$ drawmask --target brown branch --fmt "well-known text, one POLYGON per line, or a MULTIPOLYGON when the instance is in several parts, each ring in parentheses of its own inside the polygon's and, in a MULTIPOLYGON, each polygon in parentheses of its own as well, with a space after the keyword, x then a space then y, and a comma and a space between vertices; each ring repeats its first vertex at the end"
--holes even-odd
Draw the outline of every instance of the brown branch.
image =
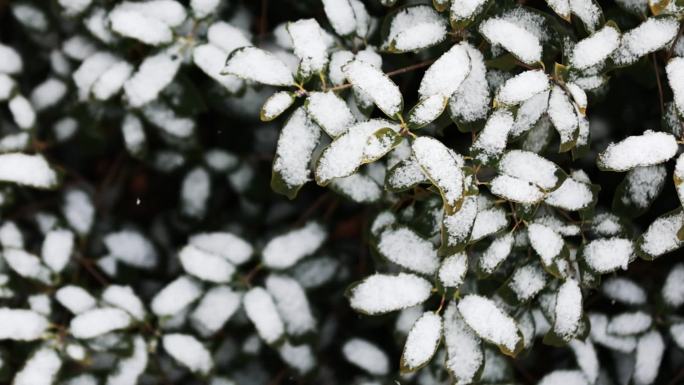
POLYGON ((675 385, 680 383, 680 381, 684 379, 684 367, 679 370, 679 371, 667 385, 675 385))
POLYGON ((76 257, 76 259, 79 263, 96 281, 103 286, 107 286, 109 284, 106 278, 95 269, 92 265, 92 261, 89 260, 82 257, 76 257))
MULTIPOLYGON (((423 68, 428 66, 434 63, 437 59, 431 59, 409 66, 405 67, 386 73, 387 76, 393 76, 413 71, 417 69, 423 68)), ((352 87, 352 84, 346 83, 341 85, 330 88, 329 91, 336 91, 341 90, 352 87)))
POLYGON ((655 53, 651 53, 652 57, 657 84, 658 88, 659 98, 660 104, 661 114, 665 114, 664 100, 663 89, 660 78, 660 74, 655 53))

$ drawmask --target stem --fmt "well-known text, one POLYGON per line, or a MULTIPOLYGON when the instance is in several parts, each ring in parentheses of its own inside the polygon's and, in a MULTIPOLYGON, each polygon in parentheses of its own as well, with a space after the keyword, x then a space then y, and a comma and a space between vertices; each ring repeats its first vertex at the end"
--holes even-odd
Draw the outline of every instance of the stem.
MULTIPOLYGON (((393 76, 413 71, 414 70, 426 67, 430 65, 436 61, 436 59, 431 59, 409 66, 405 67, 386 73, 387 76, 393 76)), ((333 87, 328 90, 333 91, 337 91, 345 89, 352 87, 352 84, 346 83, 341 85, 333 87)))
POLYGON ((660 104, 661 114, 665 115, 664 101, 663 90, 662 85, 660 79, 660 75, 659 71, 656 57, 655 53, 652 53, 653 64, 658 88, 659 98, 660 104))

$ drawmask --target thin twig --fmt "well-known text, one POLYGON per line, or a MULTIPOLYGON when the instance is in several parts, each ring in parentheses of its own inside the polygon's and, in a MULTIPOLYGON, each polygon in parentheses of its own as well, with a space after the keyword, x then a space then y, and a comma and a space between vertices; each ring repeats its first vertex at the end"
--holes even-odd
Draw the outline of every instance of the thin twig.
MULTIPOLYGON (((386 73, 387 76, 393 76, 409 72, 418 69, 426 67, 434 63, 437 59, 431 59, 409 66, 405 67, 386 73)), ((348 88, 352 86, 349 82, 341 85, 330 88, 329 91, 337 91, 342 90, 348 88)))
POLYGON ((658 68, 658 66, 655 53, 651 53, 657 82, 659 97, 660 104, 661 114, 665 114, 664 100, 663 89, 660 79, 660 74, 658 68))

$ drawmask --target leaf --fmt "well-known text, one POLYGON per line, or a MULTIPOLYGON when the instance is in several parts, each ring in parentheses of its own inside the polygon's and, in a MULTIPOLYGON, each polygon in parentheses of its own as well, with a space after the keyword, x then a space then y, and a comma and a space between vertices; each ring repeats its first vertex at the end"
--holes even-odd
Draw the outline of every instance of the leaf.
POLYGON ((268 122, 278 117, 294 103, 296 97, 291 92, 285 91, 282 91, 275 93, 266 100, 260 111, 260 117, 261 121, 268 122))
POLYGON ((275 192, 285 195, 290 199, 294 198, 299 190, 310 178, 310 165, 312 154, 318 143, 320 136, 320 128, 310 120, 302 107, 294 111, 284 125, 279 137, 273 164, 273 170, 271 182, 271 187, 275 192))
POLYGON ((403 373, 413 372, 428 364, 438 348, 442 333, 442 323, 441 316, 432 312, 425 312, 414 324, 406 339, 401 359, 400 370, 403 373))
POLYGON ((464 176, 462 168, 464 164, 462 157, 450 150, 437 140, 429 137, 419 137, 413 142, 412 147, 414 156, 426 175, 430 180, 439 190, 443 200, 446 214, 452 214, 460 208, 462 202, 464 190, 464 176))
POLYGON ((566 152, 573 148, 576 142, 579 132, 579 121, 578 112, 568 96, 562 88, 556 85, 552 88, 549 100, 548 111, 549 116, 554 126, 559 133, 561 142, 559 152, 566 152))
POLYGON ((563 239, 555 230, 545 225, 537 223, 533 223, 528 226, 528 235, 532 248, 540 257, 542 263, 547 270, 554 265, 554 262, 568 252, 563 239))
POLYGON ((438 94, 446 98, 450 96, 457 90, 468 75, 470 71, 470 60, 469 49, 473 47, 466 43, 456 44, 437 59, 426 71, 421 81, 418 91, 422 100, 438 94))
POLYGON ((495 106, 501 105, 506 106, 513 106, 521 103, 544 91, 548 90, 550 86, 548 76, 541 70, 529 70, 521 73, 507 80, 504 84, 500 86, 494 100, 495 106))
POLYGON ((506 228, 509 224, 505 208, 498 206, 484 209, 478 209, 472 229, 470 242, 474 242, 483 238, 499 232, 506 228))
POLYGON ((478 295, 471 294, 462 298, 458 304, 458 309, 466 324, 481 338, 498 346, 502 353, 515 357, 523 348, 522 335, 515 321, 509 315, 499 308, 495 302, 485 297, 478 295))
POLYGON ((271 295, 261 287, 255 287, 246 292, 243 298, 243 305, 246 315, 254 325, 257 332, 261 339, 268 344, 274 344, 283 338, 285 331, 285 326, 271 295))
POLYGON ((271 53, 255 47, 243 47, 233 51, 228 57, 226 64, 221 73, 234 75, 244 79, 275 86, 294 86, 294 79, 287 65, 271 53))
POLYGON ((416 129, 424 127, 438 118, 442 113, 446 107, 449 98, 437 94, 419 101, 408 113, 408 122, 409 128, 416 129))
POLYGON ((521 179, 534 184, 542 189, 546 191, 552 191, 558 188, 565 180, 567 176, 556 164, 532 152, 517 150, 511 150, 504 154, 498 163, 497 168, 500 173, 521 179))
POLYGON ((388 260, 398 265, 407 269, 421 274, 430 275, 434 274, 439 266, 436 247, 427 239, 421 237, 409 228, 404 226, 388 228, 380 234, 377 248, 380 254, 388 260))
POLYGON ((580 330, 580 323, 583 315, 582 300, 582 292, 577 282, 572 279, 567 279, 559 288, 557 292, 554 310, 554 321, 552 331, 551 329, 548 341, 546 336, 543 341, 548 342, 554 337, 560 338, 564 342, 568 342, 576 336, 580 330))
POLYGON ((402 8, 396 12, 387 16, 388 30, 387 35, 382 45, 382 49, 392 53, 400 53, 424 49, 442 42, 446 38, 447 28, 445 20, 431 7, 426 5, 416 5, 402 8))
POLYGON ((661 165, 638 167, 633 169, 628 172, 622 182, 617 186, 612 205, 613 211, 626 217, 635 218, 645 213, 658 196, 664 187, 667 174, 666 166, 661 165))
POLYGON ((382 314, 402 309, 420 304, 429 298, 431 292, 432 286, 429 281, 412 274, 401 273, 397 275, 389 275, 376 273, 351 286, 347 292, 351 307, 355 310, 364 314, 373 315, 382 314))
POLYGON ((444 333, 444 343, 447 351, 446 368, 458 384, 467 384, 475 382, 479 377, 484 366, 484 351, 481 340, 464 321, 454 301, 450 301, 444 313, 443 319, 444 333))
POLYGON ((512 114, 503 108, 495 111, 489 116, 484 128, 480 133, 470 149, 471 154, 479 163, 488 164, 495 162, 505 149, 508 142, 508 137, 514 122, 512 114))
POLYGON ((510 233, 506 233, 494 239, 484 252, 480 256, 478 263, 478 270, 484 275, 488 275, 493 273, 506 259, 511 253, 513 245, 514 239, 513 235, 510 233))
POLYGON ((5 154, 0 154, 0 181, 13 183, 43 189, 53 189, 57 188, 61 181, 59 174, 51 167, 42 155, 30 155, 19 153, 7 153, 5 154))
POLYGON ((570 55, 569 64, 576 69, 582 70, 597 66, 606 61, 609 57, 618 47, 620 43, 620 32, 615 26, 608 24, 603 28, 586 38, 581 40, 574 46, 570 55))
POLYGON ((670 134, 647 130, 641 135, 630 136, 623 140, 617 143, 612 143, 602 152, 598 155, 597 164, 600 169, 606 171, 627 171, 640 166, 648 166, 662 163, 670 159, 676 155, 678 147, 675 137, 670 134))
POLYGON ((452 0, 450 10, 450 22, 453 29, 463 29, 472 23, 476 19, 478 15, 482 14, 488 6, 489 2, 488 0, 477 0, 473 1, 461 0, 452 0))
POLYGON ((298 77, 305 80, 314 74, 323 72, 328 64, 328 59, 326 37, 326 32, 323 30, 315 19, 301 19, 295 22, 289 22, 287 25, 287 30, 291 38, 295 54, 300 60, 298 70, 298 77))
POLYGON ((403 110, 403 100, 399 88, 382 71, 363 61, 355 60, 345 66, 343 70, 349 82, 369 96, 373 101, 388 117, 393 118, 403 110))
POLYGON ((316 92, 310 93, 306 101, 305 106, 308 113, 312 120, 316 122, 330 137, 335 138, 344 133, 355 121, 353 114, 345 102, 333 92, 316 92))
POLYGON ((507 286, 515 296, 516 300, 522 303, 525 303, 531 300, 545 288, 547 280, 545 272, 537 262, 532 262, 517 268, 512 274, 507 286))
POLYGON ((487 41, 494 45, 499 45, 512 54, 521 61, 529 65, 535 64, 541 60, 542 50, 542 46, 539 40, 533 33, 529 31, 522 25, 506 19, 505 18, 490 18, 482 22, 479 27, 479 31, 487 41))
POLYGON ((636 243, 638 253, 641 258, 648 260, 654 260, 662 255, 677 249, 684 245, 679 235, 684 224, 684 213, 681 207, 655 219, 638 239, 636 243))
POLYGON ((405 191, 414 187, 420 184, 430 183, 417 161, 412 156, 399 162, 387 172, 385 183, 385 188, 390 191, 395 192, 405 191))
POLYGON ((476 195, 470 195, 465 197, 460 209, 451 214, 444 213, 442 225, 442 246, 440 250, 440 254, 451 254, 454 252, 463 250, 469 241, 470 237, 478 211, 476 195))
POLYGON ((491 193, 502 198, 513 202, 525 204, 532 204, 537 203, 544 199, 544 193, 540 188, 527 181, 506 175, 498 175, 491 181, 489 186, 491 193))
POLYGON ((382 190, 374 180, 369 176, 357 172, 349 176, 333 179, 329 186, 334 191, 357 203, 370 203, 377 202, 382 196, 382 190))
POLYGON ((443 259, 437 274, 440 284, 447 288, 458 288, 463 282, 468 270, 468 257, 466 253, 462 252, 458 252, 443 259))
POLYGON ((469 131, 468 127, 478 123, 483 123, 490 108, 490 92, 486 77, 487 70, 485 66, 483 55, 474 47, 468 44, 465 47, 470 59, 470 71, 467 76, 456 91, 452 94, 449 100, 449 113, 452 119, 457 125, 461 131, 469 131))
POLYGON ((174 333, 164 335, 162 339, 162 344, 166 352, 177 361, 190 370, 190 371, 204 375, 208 375, 213 368, 214 364, 210 351, 198 340, 194 336, 186 334, 174 333))
POLYGON ((321 224, 315 222, 310 222, 299 228, 285 232, 270 239, 263 248, 262 253, 262 262, 265 267, 276 270, 288 269, 293 266, 302 259, 314 253, 320 247, 327 237, 327 233, 321 224))
POLYGON ((628 265, 634 258, 634 246, 631 240, 615 237, 606 239, 597 239, 588 243, 582 248, 581 255, 589 267, 594 271, 603 274, 615 271, 620 269, 626 270, 628 265))
POLYGON ((69 325, 69 331, 75 338, 82 339, 89 339, 117 330, 126 328, 132 323, 132 319, 128 313, 120 309, 112 307, 103 307, 88 310, 75 316, 71 321, 69 325))
POLYGON ((356 31, 357 25, 354 9, 348 0, 322 0, 323 3, 325 14, 336 33, 341 36, 345 36, 355 32, 356 31))
POLYGON ((544 201, 547 205, 569 211, 574 211, 583 210, 592 207, 596 202, 598 198, 598 193, 599 187, 595 185, 591 185, 577 181, 573 178, 566 178, 560 186, 548 195, 544 201))
POLYGON ((619 47, 612 53, 611 58, 615 65, 622 67, 630 65, 637 61, 640 57, 656 51, 668 45, 677 35, 679 24, 676 18, 667 17, 651 17, 647 19, 635 28, 623 34, 619 47))

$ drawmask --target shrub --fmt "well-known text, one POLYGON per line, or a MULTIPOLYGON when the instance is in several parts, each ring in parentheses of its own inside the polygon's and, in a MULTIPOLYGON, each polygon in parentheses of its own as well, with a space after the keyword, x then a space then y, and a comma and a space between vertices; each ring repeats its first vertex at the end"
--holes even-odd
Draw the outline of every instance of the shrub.
POLYGON ((0 206, 0 340, 0 381, 16 384, 168 384, 389 383, 442 384, 499 383, 580 384, 674 384, 684 380, 684 265, 678 260, 684 239, 684 157, 678 156, 684 113, 684 47, 679 20, 684 10, 678 0, 465 1, 327 0, 239 2, 216 0, 175 1, 22 0, 0 3, 0 123, 0 206))

